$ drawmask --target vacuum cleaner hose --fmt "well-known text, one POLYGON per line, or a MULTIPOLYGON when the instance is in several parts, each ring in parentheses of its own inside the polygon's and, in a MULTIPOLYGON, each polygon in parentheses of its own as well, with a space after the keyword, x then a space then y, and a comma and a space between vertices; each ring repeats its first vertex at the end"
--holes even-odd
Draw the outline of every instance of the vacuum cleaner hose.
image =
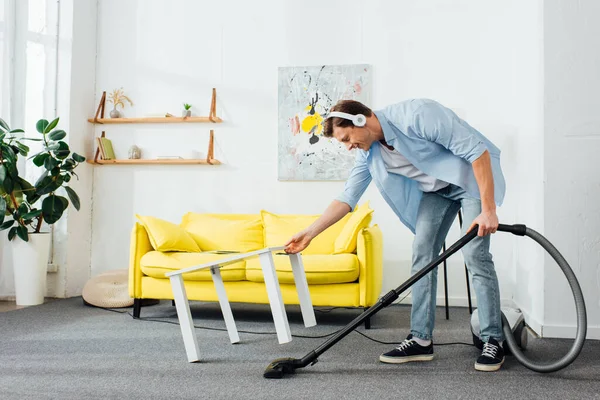
POLYGON ((534 371, 544 373, 553 372, 564 368, 573 362, 579 354, 584 344, 587 331, 587 319, 584 298, 579 284, 572 270, 567 262, 557 249, 543 236, 534 230, 526 227, 523 225, 515 226, 500 225, 498 230, 511 232, 518 235, 525 235, 533 239, 539 244, 551 255, 561 268, 567 279, 572 291, 575 301, 577 320, 577 327, 576 336, 572 346, 566 355, 557 361, 546 364, 537 364, 526 358, 520 349, 513 335, 509 324, 505 316, 502 314, 503 324, 503 329, 505 336, 506 342, 512 353, 517 359, 521 363, 526 367, 534 371), (519 226, 521 229, 514 229, 519 226))

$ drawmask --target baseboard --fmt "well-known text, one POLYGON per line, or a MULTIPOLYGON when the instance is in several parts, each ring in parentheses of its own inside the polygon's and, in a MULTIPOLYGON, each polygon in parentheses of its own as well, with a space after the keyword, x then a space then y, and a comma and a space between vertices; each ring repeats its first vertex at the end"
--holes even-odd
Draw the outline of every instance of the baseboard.
MULTIPOLYGON (((571 326, 547 325, 542 327, 542 337, 549 338, 563 338, 574 339, 576 335, 576 326, 571 326)), ((588 326, 587 329, 586 339, 600 340, 600 326, 588 326)))

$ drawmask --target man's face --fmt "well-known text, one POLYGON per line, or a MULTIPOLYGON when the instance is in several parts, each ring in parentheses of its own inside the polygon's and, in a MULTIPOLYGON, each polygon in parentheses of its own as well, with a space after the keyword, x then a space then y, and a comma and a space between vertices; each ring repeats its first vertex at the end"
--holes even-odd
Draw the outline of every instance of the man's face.
POLYGON ((355 148, 358 148, 367 152, 371 146, 372 142, 371 136, 366 128, 356 127, 355 126, 339 127, 333 127, 333 137, 343 144, 349 151, 355 148))

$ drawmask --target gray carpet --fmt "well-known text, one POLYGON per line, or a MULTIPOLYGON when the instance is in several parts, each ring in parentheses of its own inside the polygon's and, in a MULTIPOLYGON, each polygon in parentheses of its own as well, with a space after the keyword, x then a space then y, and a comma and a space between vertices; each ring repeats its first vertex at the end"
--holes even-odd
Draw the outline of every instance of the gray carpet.
MULTIPOLYGON (((354 332, 323 354, 315 365, 304 368, 282 380, 266 380, 261 376, 268 363, 278 357, 302 357, 326 340, 295 337, 291 343, 279 345, 275 335, 269 307, 264 305, 232 304, 241 339, 239 344, 231 345, 225 331, 196 329, 203 361, 199 363, 187 363, 179 327, 172 324, 133 319, 127 314, 120 314, 83 305, 81 298, 72 298, 0 314, 0 399, 7 399, 262 399, 286 397, 293 399, 386 399, 390 398, 431 399, 530 398, 551 399, 600 398, 600 341, 587 341, 580 357, 566 369, 552 374, 538 374, 523 367, 510 356, 501 371, 494 373, 479 373, 472 367, 478 351, 472 346, 460 345, 437 346, 434 362, 389 365, 378 362, 378 355, 394 346, 376 343, 354 332), (240 331, 272 332, 266 335, 244 333, 240 331)), ((340 329, 360 314, 359 310, 337 309, 327 312, 317 312, 317 327, 303 328, 299 307, 289 306, 287 310, 293 335, 319 336, 340 329)), ((373 329, 366 331, 362 327, 358 330, 382 341, 396 341, 407 335, 410 307, 397 305, 386 308, 373 318, 373 329)), ((443 308, 438 308, 436 343, 471 342, 468 309, 452 307, 449 321, 445 320, 443 308)), ((196 326, 224 329, 219 307, 212 303, 191 303, 196 326)), ((539 359, 566 353, 571 341, 530 339, 529 354, 539 359)), ((175 308, 164 300, 158 305, 142 308, 142 317, 176 322, 175 308)))

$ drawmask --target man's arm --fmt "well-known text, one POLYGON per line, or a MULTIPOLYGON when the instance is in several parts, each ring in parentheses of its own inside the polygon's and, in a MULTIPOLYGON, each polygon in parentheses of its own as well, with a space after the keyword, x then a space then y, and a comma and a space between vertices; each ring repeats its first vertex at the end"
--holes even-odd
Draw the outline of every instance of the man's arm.
POLYGON ((303 250, 310 244, 311 240, 330 226, 336 223, 348 213, 352 210, 349 205, 343 202, 334 199, 321 216, 307 228, 297 234, 285 244, 287 253, 296 253, 303 250))
POLYGON ((478 236, 484 236, 491 233, 495 233, 498 227, 498 218, 496 212, 496 206, 494 198, 494 185, 490 155, 487 149, 483 154, 472 163, 474 174, 479 188, 482 207, 481 213, 472 223, 468 230, 470 231, 474 225, 479 225, 478 236))
POLYGON ((366 154, 359 151, 356 156, 355 163, 345 184, 344 191, 332 202, 321 216, 310 226, 295 235, 285 244, 286 248, 285 251, 289 253, 296 253, 305 249, 313 238, 342 218, 346 214, 351 211, 367 188, 372 179, 366 161, 366 154))

